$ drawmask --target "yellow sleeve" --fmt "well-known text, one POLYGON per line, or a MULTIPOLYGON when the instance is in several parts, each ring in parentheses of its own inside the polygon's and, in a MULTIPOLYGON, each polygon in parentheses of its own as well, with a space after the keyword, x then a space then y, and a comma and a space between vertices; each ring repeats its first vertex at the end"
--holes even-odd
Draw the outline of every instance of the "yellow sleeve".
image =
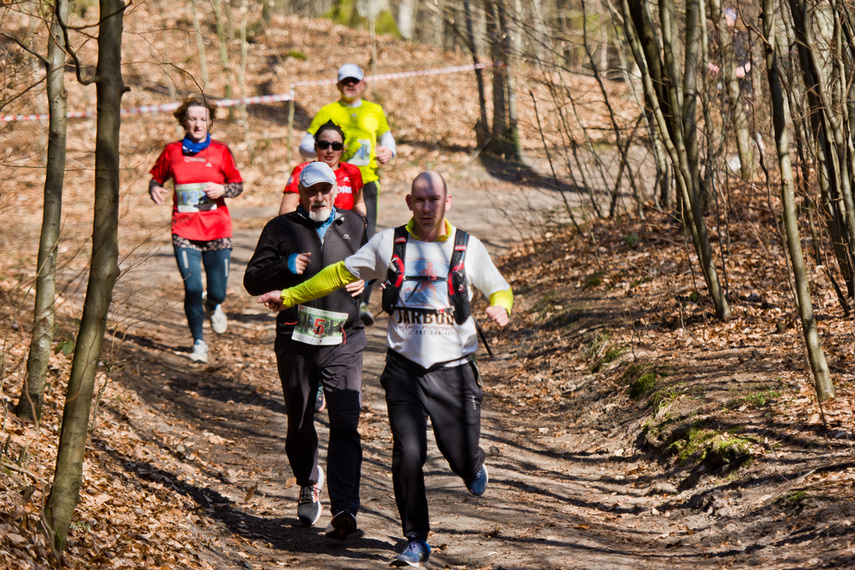
POLYGON ((513 295, 511 289, 502 291, 498 291, 492 294, 489 299, 491 305, 498 305, 504 307, 510 316, 513 304, 513 295))
POLYGON ((342 261, 326 267, 313 277, 297 286, 282 290, 281 299, 285 309, 296 305, 322 297, 350 283, 354 282, 359 279, 348 271, 342 261))

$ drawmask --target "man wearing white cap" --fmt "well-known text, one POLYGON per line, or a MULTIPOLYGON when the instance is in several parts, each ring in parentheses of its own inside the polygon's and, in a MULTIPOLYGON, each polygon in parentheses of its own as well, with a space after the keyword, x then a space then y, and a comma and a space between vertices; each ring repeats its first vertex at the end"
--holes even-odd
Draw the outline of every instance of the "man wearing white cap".
MULTIPOLYGON (((326 530, 327 536, 342 539, 358 531, 356 516, 360 505, 359 494, 362 454, 358 425, 361 402, 362 353, 366 343, 363 324, 358 315, 358 299, 365 282, 356 282, 347 288, 279 313, 277 317, 275 349, 287 414, 286 454, 295 477, 301 488, 298 503, 298 518, 304 525, 313 526, 321 516, 320 492, 324 482, 324 473, 318 463, 318 439, 314 424, 315 396, 322 385, 326 397, 330 428, 327 461, 327 485, 333 518, 326 530)), ((274 218, 264 228, 244 276, 244 286, 252 296, 302 283, 330 264, 342 261, 357 251, 366 242, 363 218, 355 212, 335 209, 334 204, 337 191, 335 174, 325 162, 312 162, 301 171, 299 182, 300 204, 295 211, 274 218)))
MULTIPOLYGON (((396 144, 381 106, 361 98, 366 85, 362 69, 357 64, 347 63, 338 68, 337 87, 341 95, 340 100, 322 107, 309 126, 308 131, 300 145, 300 152, 306 158, 316 158, 314 134, 321 125, 331 120, 345 131, 345 150, 342 161, 359 167, 364 184, 363 195, 367 211, 367 234, 368 239, 375 234, 378 209, 379 179, 377 172, 378 165, 386 165, 396 154, 396 144)), ((360 317, 367 326, 374 323, 374 317, 368 308, 370 293, 370 287, 363 294, 360 310, 360 317)))

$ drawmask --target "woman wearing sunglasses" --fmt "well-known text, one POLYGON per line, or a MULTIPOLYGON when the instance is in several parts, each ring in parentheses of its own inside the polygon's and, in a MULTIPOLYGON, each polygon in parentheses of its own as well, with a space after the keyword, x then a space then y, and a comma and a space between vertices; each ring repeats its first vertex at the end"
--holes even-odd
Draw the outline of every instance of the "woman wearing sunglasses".
MULTIPOLYGON (((363 197, 363 185, 361 173, 358 167, 341 161, 344 148, 345 135, 342 129, 331 120, 320 126, 315 135, 315 149, 318 161, 323 162, 330 166, 335 174, 338 188, 338 192, 335 202, 335 208, 355 211, 364 217, 366 216, 366 208, 363 197)), ((283 197, 279 211, 280 215, 294 211, 299 203, 299 194, 298 183, 301 172, 308 162, 295 167, 283 191, 283 197)))

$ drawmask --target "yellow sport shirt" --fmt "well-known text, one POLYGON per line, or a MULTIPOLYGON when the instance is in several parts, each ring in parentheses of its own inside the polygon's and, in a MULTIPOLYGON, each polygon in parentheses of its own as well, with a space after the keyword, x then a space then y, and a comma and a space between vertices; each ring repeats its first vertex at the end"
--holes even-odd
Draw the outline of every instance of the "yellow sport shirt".
POLYGON ((341 160, 354 165, 360 168, 364 184, 378 180, 377 170, 376 149, 378 139, 385 133, 390 130, 384 111, 380 105, 364 100, 360 100, 360 106, 350 107, 346 102, 339 100, 321 108, 308 128, 308 132, 314 135, 320 126, 330 120, 340 126, 345 132, 345 141, 346 148, 341 160))

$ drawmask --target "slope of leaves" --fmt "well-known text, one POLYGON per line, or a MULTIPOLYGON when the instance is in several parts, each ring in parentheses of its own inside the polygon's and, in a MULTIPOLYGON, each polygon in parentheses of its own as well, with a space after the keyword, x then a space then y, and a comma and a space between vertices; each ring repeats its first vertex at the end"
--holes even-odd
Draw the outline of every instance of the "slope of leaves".
MULTIPOLYGON (((780 243, 774 231, 774 218, 762 198, 743 188, 738 196, 741 213, 714 230, 720 269, 724 263, 734 318, 727 323, 717 322, 696 266, 690 240, 670 215, 651 214, 646 221, 595 221, 579 232, 560 226, 509 255, 502 266, 515 291, 515 315, 508 332, 498 332, 492 346, 499 356, 484 366, 495 382, 489 391, 516 415, 526 415, 540 430, 540 437, 561 439, 576 434, 569 451, 629 457, 646 456, 652 463, 649 471, 626 473, 633 486, 654 483, 667 498, 665 507, 689 515, 731 520, 745 516, 746 524, 730 533, 747 542, 772 534, 781 538, 794 530, 812 538, 817 566, 834 567, 852 558, 849 549, 855 490, 855 456, 853 427, 852 326, 843 313, 821 267, 812 266, 811 280, 823 344, 832 372, 838 396, 820 406, 816 400, 780 243)), ((710 532, 705 537, 680 538, 671 545, 705 544, 710 532)))

